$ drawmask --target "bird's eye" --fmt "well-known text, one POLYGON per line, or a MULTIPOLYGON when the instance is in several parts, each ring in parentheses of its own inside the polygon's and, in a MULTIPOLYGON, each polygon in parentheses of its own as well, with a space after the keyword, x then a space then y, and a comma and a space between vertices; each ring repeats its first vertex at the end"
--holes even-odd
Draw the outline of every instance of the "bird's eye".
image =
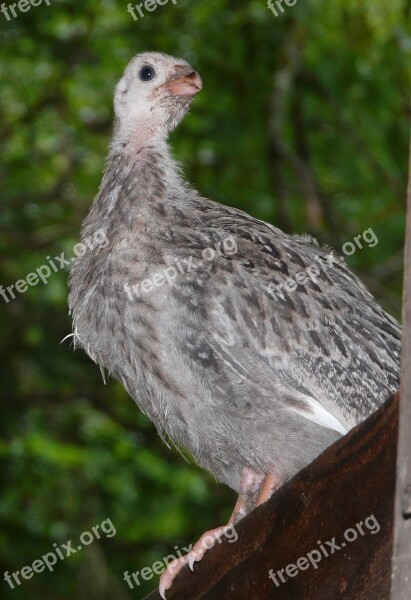
POLYGON ((148 81, 152 80, 155 76, 155 71, 153 67, 149 66, 143 66, 140 71, 139 76, 142 81, 148 81))

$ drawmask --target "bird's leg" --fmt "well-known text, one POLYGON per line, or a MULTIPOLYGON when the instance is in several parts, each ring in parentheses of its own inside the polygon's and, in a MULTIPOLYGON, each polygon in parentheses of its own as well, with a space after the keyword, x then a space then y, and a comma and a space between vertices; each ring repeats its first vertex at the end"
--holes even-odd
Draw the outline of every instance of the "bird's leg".
POLYGON ((182 557, 171 562, 163 573, 160 578, 159 590, 161 597, 165 599, 165 591, 171 587, 174 578, 185 564, 189 564, 190 569, 193 570, 194 563, 201 560, 207 550, 213 546, 217 540, 223 536, 228 530, 232 530, 233 526, 257 505, 261 497, 267 476, 248 467, 244 467, 241 477, 239 495, 235 506, 227 525, 205 532, 196 543, 190 553, 182 557))
POLYGON ((283 481, 277 477, 271 474, 267 474, 264 479, 263 484, 261 487, 261 491, 255 506, 259 506, 265 502, 270 499, 273 494, 283 483, 283 481))
POLYGON ((238 498, 228 523, 230 525, 235 524, 240 520, 254 508, 261 494, 265 478, 264 474, 258 472, 248 467, 244 467, 242 473, 240 483, 240 489, 238 498))

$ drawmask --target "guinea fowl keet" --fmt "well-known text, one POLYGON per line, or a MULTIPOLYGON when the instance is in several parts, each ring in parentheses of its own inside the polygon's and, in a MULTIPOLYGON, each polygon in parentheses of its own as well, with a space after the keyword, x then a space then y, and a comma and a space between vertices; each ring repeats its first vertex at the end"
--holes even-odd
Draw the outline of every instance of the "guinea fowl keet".
MULTIPOLYGON (((169 133, 180 123, 203 84, 200 77, 186 61, 158 53, 142 53, 132 59, 115 90, 115 127, 107 166, 100 188, 82 227, 82 240, 104 230, 108 243, 105 247, 93 246, 75 261, 71 274, 69 304, 73 320, 75 346, 82 346, 94 361, 120 380, 142 411, 153 421, 160 435, 188 448, 196 461, 239 494, 230 524, 240 519, 298 471, 318 456, 324 449, 373 412, 398 387, 401 327, 381 308, 346 264, 308 237, 292 236, 243 212, 202 198, 184 179, 166 144, 169 133), (317 275, 297 284, 296 289, 273 294, 272 289, 316 264, 317 275)), ((164 595, 180 565, 201 559, 207 547, 200 539, 191 554, 170 567, 161 578, 160 591, 164 595)))

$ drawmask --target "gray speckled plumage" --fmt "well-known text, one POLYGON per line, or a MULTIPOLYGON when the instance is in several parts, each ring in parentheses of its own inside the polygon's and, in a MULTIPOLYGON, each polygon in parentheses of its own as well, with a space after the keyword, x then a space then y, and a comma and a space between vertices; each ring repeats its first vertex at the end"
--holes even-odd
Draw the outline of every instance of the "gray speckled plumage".
POLYGON ((153 52, 134 57, 118 86, 115 99, 117 121, 107 167, 100 190, 83 225, 82 238, 89 238, 103 229, 109 242, 105 247, 94 246, 75 262, 71 275, 69 304, 73 319, 75 345, 83 347, 93 360, 121 381, 143 412, 153 421, 160 433, 187 447, 201 466, 210 469, 219 480, 239 491, 241 471, 246 465, 259 472, 275 474, 281 481, 289 478, 340 436, 369 415, 399 386, 400 328, 397 322, 379 307, 375 300, 342 260, 329 262, 329 250, 320 248, 312 239, 290 235, 241 211, 206 200, 183 180, 177 163, 172 159, 165 138, 187 112, 192 98, 171 95, 166 86, 178 76, 191 74, 192 68, 183 61, 153 52), (139 283, 190 258, 203 266, 178 274, 172 285, 164 284, 130 299, 125 288, 139 283), (320 274, 292 291, 274 295, 267 290, 313 265, 319 265, 320 274), (236 253, 224 253, 206 263, 201 253, 230 237, 235 240, 236 253), (151 64, 157 72, 154 81, 142 82, 137 77, 143 64, 151 64))

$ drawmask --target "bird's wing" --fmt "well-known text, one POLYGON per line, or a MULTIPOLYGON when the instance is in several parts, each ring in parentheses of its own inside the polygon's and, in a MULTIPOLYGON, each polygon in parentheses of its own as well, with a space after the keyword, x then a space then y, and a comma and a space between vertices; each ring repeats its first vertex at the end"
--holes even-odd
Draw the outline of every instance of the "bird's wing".
POLYGON ((235 241, 236 251, 216 258, 211 267, 209 277, 211 298, 207 304, 208 335, 219 338, 218 349, 225 363, 240 374, 247 370, 247 379, 268 393, 273 381, 284 386, 284 393, 295 399, 288 404, 296 412, 341 432, 368 416, 398 385, 401 330, 397 322, 380 307, 362 283, 348 268, 345 262, 328 249, 321 248, 310 238, 288 236, 279 230, 242 212, 213 204, 200 221, 202 232, 220 241, 231 237, 235 241), (230 345, 220 341, 230 339, 230 345))

